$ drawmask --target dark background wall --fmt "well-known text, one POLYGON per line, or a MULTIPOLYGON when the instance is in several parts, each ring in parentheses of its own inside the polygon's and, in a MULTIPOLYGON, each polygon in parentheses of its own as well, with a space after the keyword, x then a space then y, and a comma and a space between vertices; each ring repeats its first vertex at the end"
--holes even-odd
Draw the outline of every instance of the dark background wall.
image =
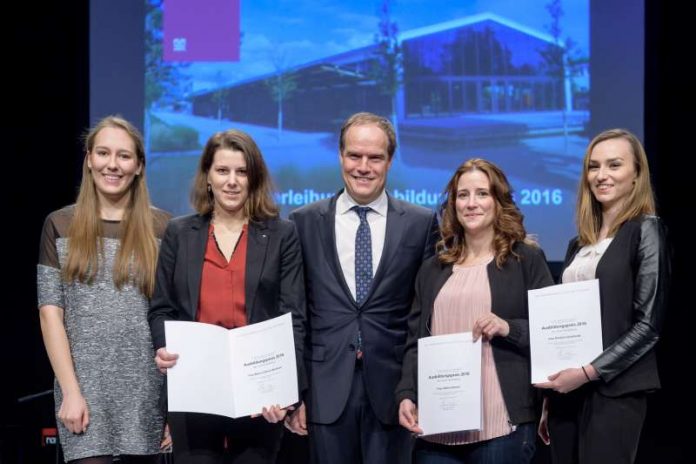
POLYGON ((12 9, 3 11, 3 34, 11 33, 3 40, 11 60, 3 60, 3 139, 10 142, 2 147, 5 176, 2 180, 3 194, 9 209, 4 221, 3 239, 7 244, 1 259, 4 280, 3 317, 0 323, 0 368, 2 373, 0 401, 0 464, 23 462, 30 463, 50 462, 50 450, 39 448, 41 428, 51 426, 52 399, 49 395, 20 406, 16 398, 52 388, 52 374, 42 344, 36 307, 35 279, 39 237, 44 217, 52 210, 74 201, 81 162, 79 135, 88 124, 88 0, 76 0, 65 2, 17 2, 12 9))
MULTIPOLYGON (((50 395, 22 403, 16 401, 21 397, 52 388, 52 375, 42 344, 35 301, 35 268, 39 235, 45 214, 74 200, 82 156, 79 136, 89 124, 88 0, 72 0, 68 2, 45 2, 41 5, 27 2, 15 2, 13 15, 5 9, 3 35, 10 34, 3 42, 10 59, 3 64, 4 140, 2 147, 3 196, 9 209, 5 215, 2 267, 4 296, 0 310, 4 315, 0 324, 0 367, 2 374, 0 398, 0 463, 25 462, 50 462, 50 449, 40 449, 40 430, 52 423, 52 399, 50 395)), ((692 423, 694 389, 687 380, 694 364, 692 298, 687 294, 688 276, 687 266, 692 265, 694 256, 689 221, 695 207, 686 207, 694 181, 690 169, 693 149, 689 130, 693 130, 686 96, 692 93, 693 74, 687 71, 693 46, 688 16, 673 2, 646 0, 645 143, 650 159, 661 215, 668 225, 675 254, 672 298, 659 352, 663 389, 652 396, 638 462, 685 462, 692 423)))

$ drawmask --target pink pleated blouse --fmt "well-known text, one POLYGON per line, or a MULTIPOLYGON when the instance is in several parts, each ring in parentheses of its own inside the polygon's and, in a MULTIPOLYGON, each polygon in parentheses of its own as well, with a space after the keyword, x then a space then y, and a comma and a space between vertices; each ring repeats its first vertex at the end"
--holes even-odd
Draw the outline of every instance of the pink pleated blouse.
MULTIPOLYGON (((452 274, 440 291, 435 300, 431 324, 432 335, 441 335, 462 332, 472 331, 475 321, 480 317, 491 312, 491 295, 487 272, 489 262, 476 265, 466 266, 454 265, 452 274)), ((423 438, 431 442, 449 445, 457 445, 478 442, 506 435, 514 430, 509 420, 509 416, 504 402, 493 357, 492 347, 489 342, 483 341, 482 346, 482 430, 463 431, 427 436, 423 438)))

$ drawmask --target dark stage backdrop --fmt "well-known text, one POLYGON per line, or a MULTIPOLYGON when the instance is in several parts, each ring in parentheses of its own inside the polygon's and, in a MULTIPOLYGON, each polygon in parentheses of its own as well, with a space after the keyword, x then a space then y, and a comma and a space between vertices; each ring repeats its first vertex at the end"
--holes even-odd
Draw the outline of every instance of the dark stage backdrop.
MULTIPOLYGON (((10 143, 4 154, 5 178, 2 182, 6 205, 10 207, 5 216, 3 274, 5 280, 4 317, 0 327, 0 346, 2 373, 0 401, 0 463, 26 462, 31 463, 54 462, 53 447, 41 447, 41 428, 54 426, 52 395, 21 403, 16 402, 18 398, 52 389, 53 378, 41 341, 35 293, 35 268, 39 235, 44 218, 49 212, 73 201, 78 183, 82 156, 79 138, 84 128, 90 124, 89 49, 89 8, 87 0, 75 0, 70 2, 35 4, 20 2, 4 17, 11 32, 4 42, 11 55, 2 70, 9 79, 4 92, 7 111, 3 133, 10 143)), ((652 397, 638 462, 685 462, 693 408, 692 389, 686 379, 692 364, 692 300, 687 292, 687 267, 694 257, 687 218, 694 208, 687 205, 692 183, 690 133, 690 108, 685 98, 691 91, 692 74, 687 71, 691 54, 689 32, 692 27, 683 11, 668 2, 647 0, 645 11, 645 51, 644 137, 658 194, 660 211, 669 226, 675 253, 672 301, 659 350, 663 389, 652 397)), ((605 10, 606 1, 590 1, 593 21, 598 21, 606 34, 612 34, 613 25, 623 20, 622 14, 605 10)), ((544 462, 546 456, 542 451, 537 461, 544 462)), ((607 97, 590 95, 591 100, 607 97)), ((606 105, 618 104, 606 99, 606 105)))

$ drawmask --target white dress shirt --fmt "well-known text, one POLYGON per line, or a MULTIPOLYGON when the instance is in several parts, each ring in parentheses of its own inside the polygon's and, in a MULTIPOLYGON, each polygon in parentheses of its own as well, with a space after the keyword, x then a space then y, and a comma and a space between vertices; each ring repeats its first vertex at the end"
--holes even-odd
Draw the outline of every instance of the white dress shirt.
POLYGON ((380 261, 385 241, 388 201, 387 195, 384 189, 377 199, 366 205, 360 205, 344 190, 336 200, 335 227, 336 246, 339 260, 344 277, 354 299, 356 298, 355 266, 355 240, 360 221, 358 214, 350 208, 357 206, 366 206, 372 208, 367 214, 367 220, 370 227, 372 251, 372 273, 374 277, 380 261))

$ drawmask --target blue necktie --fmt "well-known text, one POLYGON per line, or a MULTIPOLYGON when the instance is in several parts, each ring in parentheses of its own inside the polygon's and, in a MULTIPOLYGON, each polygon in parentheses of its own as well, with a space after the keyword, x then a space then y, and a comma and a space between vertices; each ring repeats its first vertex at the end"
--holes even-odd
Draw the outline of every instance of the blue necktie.
POLYGON ((362 305, 366 298, 372 282, 372 255, 371 234, 369 224, 367 221, 367 213, 372 209, 369 207, 364 207, 356 206, 352 208, 358 215, 360 219, 360 224, 357 230, 355 242, 355 272, 356 294, 356 300, 359 305, 362 305))
MULTIPOLYGON (((369 224, 366 216, 371 207, 364 207, 356 206, 352 208, 358 215, 360 220, 360 224, 357 230, 355 242, 355 273, 356 295, 356 302, 361 306, 364 302, 370 289, 372 282, 372 255, 371 234, 369 224)), ((358 330, 355 343, 356 347, 356 359, 362 359, 363 355, 362 333, 358 330)))

